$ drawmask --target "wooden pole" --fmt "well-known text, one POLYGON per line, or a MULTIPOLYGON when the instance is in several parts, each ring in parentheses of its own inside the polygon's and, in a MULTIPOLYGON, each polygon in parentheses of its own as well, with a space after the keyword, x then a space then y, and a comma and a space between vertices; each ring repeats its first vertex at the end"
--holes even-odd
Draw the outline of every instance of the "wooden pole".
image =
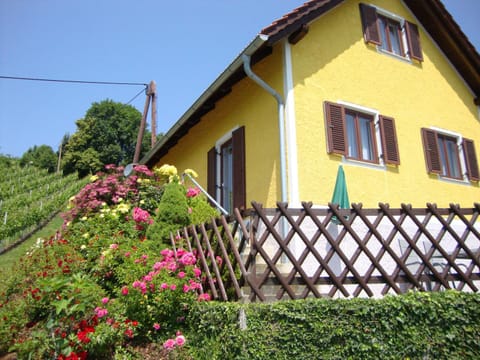
POLYGON ((142 141, 144 134, 146 126, 146 120, 149 108, 151 94, 150 96, 150 85, 147 89, 146 93, 146 97, 143 114, 142 117, 138 134, 133 163, 138 163, 140 156, 141 149, 142 145, 142 141))
POLYGON ((157 107, 157 98, 156 85, 155 81, 152 80, 150 83, 150 92, 152 108, 151 109, 151 117, 152 121, 151 126, 151 148, 153 148, 155 144, 156 140, 156 129, 157 107))

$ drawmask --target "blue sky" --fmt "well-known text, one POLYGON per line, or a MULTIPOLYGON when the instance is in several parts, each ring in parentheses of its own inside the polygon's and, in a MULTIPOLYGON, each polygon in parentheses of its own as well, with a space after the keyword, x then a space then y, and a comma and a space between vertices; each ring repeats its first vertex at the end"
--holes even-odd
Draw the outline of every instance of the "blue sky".
MULTIPOLYGON (((156 80, 158 93, 158 132, 166 132, 255 36, 264 27, 301 4, 305 0, 186 0, 182 2, 159 0, 69 0, 0 0, 0 75, 7 76, 96 81, 145 83, 156 80)), ((46 144, 56 150, 64 134, 76 132, 75 121, 82 118, 92 103, 108 99, 126 103, 142 90, 141 86, 109 86, 19 81, 0 79, 0 153, 19 157, 32 146, 46 144)), ((443 2, 479 52, 480 46, 480 0, 444 0, 443 2)), ((145 99, 142 94, 131 103, 142 113, 145 99)))

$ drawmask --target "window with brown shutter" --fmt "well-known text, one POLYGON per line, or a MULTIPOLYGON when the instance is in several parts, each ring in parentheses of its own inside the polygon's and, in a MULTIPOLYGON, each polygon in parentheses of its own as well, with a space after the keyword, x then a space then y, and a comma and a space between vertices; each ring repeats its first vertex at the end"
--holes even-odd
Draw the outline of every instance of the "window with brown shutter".
POLYGON ((349 159, 378 164, 379 160, 378 153, 382 151, 385 164, 400 164, 400 160, 394 120, 393 118, 380 115, 378 120, 380 129, 381 148, 377 146, 375 127, 375 116, 358 110, 352 106, 347 107, 340 104, 329 102, 324 102, 325 118, 325 122, 327 141, 327 152, 342 155, 349 159))
POLYGON ((423 61, 423 55, 421 46, 419 33, 417 25, 407 21, 405 21, 405 31, 408 45, 409 53, 409 57, 419 61, 423 61))
POLYGON ((379 122, 382 141, 382 147, 384 159, 385 163, 398 165, 400 162, 396 132, 395 127, 395 122, 393 118, 380 115, 379 118, 379 122))
POLYGON ((421 130, 422 136, 423 146, 426 163, 427 168, 428 172, 432 173, 441 174, 441 163, 437 140, 436 132, 430 129, 422 128, 421 130))
POLYGON ((245 127, 241 127, 232 132, 233 162, 233 207, 241 209, 246 207, 246 187, 245 164, 245 127))
POLYGON ((382 52, 419 61, 423 61, 423 57, 419 32, 417 25, 410 22, 377 7, 360 3, 360 10, 363 32, 365 42, 377 45, 382 52))
POLYGON ((326 125, 328 153, 334 153, 344 155, 346 155, 346 146, 345 119, 344 110, 343 106, 333 103, 329 102, 325 102, 325 111, 326 125))
POLYGON ((470 181, 479 181, 480 177, 478 163, 473 140, 467 139, 453 133, 448 131, 439 131, 431 129, 422 128, 421 132, 426 164, 428 172, 435 173, 443 177, 463 181, 465 173, 470 181), (463 164, 460 160, 463 155, 464 160, 463 164), (461 146, 459 146, 461 140, 461 146))
POLYGON ((207 156, 207 191, 215 200, 217 196, 216 192, 217 186, 217 163, 216 165, 217 159, 217 154, 215 146, 208 151, 207 156))
POLYGON ((470 181, 480 181, 480 176, 477 158, 476 155, 475 148, 473 140, 464 138, 462 143, 467 171, 467 175, 470 181))
POLYGON ((371 6, 361 3, 360 6, 361 17, 362 21, 364 38, 366 42, 372 43, 377 45, 381 45, 381 41, 378 21, 377 20, 377 12, 375 8, 371 6))
POLYGON ((219 202, 222 207, 232 214, 233 209, 237 208, 241 209, 246 207, 246 193, 245 158, 245 127, 240 127, 232 132, 232 136, 220 145, 218 149, 214 147, 208 151, 207 158, 207 190, 210 195, 219 202), (220 189, 219 193, 216 189, 220 189), (220 178, 220 183, 217 182, 220 178))

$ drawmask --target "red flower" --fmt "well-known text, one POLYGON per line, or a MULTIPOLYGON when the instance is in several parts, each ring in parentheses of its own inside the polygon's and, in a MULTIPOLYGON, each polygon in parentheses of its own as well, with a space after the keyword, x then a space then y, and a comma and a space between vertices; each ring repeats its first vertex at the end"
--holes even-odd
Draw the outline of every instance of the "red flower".
POLYGON ((124 333, 128 338, 132 338, 134 337, 133 332, 131 329, 126 329, 124 333))
POLYGON ((93 327, 87 327, 81 331, 78 332, 77 335, 78 340, 82 343, 88 343, 92 340, 88 337, 88 333, 92 333, 95 331, 93 327))

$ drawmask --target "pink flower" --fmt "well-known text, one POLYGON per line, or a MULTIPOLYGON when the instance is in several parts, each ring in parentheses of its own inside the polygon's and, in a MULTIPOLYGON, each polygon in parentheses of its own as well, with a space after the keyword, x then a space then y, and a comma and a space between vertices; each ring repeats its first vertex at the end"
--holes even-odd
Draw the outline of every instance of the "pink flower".
POLYGON ((126 252, 124 255, 126 257, 128 257, 132 254, 130 252, 126 252))
POLYGON ((187 191, 186 196, 189 198, 195 197, 196 196, 201 192, 200 189, 195 187, 196 188, 189 188, 187 191))
POLYGON ((173 339, 169 339, 164 342, 163 347, 168 350, 172 350, 175 346, 176 345, 176 341, 173 339))
POLYGON ((161 325, 157 323, 155 323, 154 322, 153 327, 155 330, 159 330, 161 327, 161 325))
POLYGON ((180 263, 185 266, 192 265, 194 265, 195 264, 197 260, 193 253, 189 252, 184 253, 179 260, 180 263))
POLYGON ((181 271, 180 271, 177 276, 178 276, 178 278, 182 279, 186 276, 185 272, 181 271))
POLYGON ((201 270, 199 268, 195 267, 193 270, 195 277, 198 277, 196 278, 200 277, 201 273, 201 270))
POLYGON ((164 282, 164 283, 161 284, 161 288, 164 289, 168 289, 169 288, 168 284, 164 282))
POLYGON ((118 248, 119 246, 120 245, 113 243, 115 244, 111 244, 110 247, 110 249, 114 250, 118 248))
POLYGON ((101 307, 96 307, 94 311, 98 318, 101 318, 107 315, 108 314, 108 310, 107 309, 99 308, 101 307))
POLYGON ((136 223, 145 223, 149 224, 153 223, 153 220, 151 219, 150 214, 146 211, 138 207, 135 207, 133 210, 133 218, 136 223))
POLYGON ((129 291, 127 286, 123 286, 125 287, 122 287, 121 294, 125 296, 128 295, 129 291))
POLYGON ((183 286, 183 292, 186 293, 191 289, 189 285, 185 284, 183 286))
POLYGON ((177 268, 177 264, 174 262, 170 262, 167 266, 168 270, 172 271, 172 272, 176 270, 177 268))
POLYGON ((220 256, 216 256, 216 261, 219 266, 221 266, 223 262, 223 260, 220 256))
POLYGON ((170 290, 174 291, 175 289, 176 291, 177 286, 175 284, 171 284, 170 286, 170 290))
POLYGON ((101 300, 103 304, 107 304, 109 302, 109 298, 107 297, 103 297, 105 298, 101 298, 103 299, 101 300))
POLYGON ((155 271, 159 271, 163 267, 161 262, 156 262, 153 266, 153 268, 155 271))
POLYGON ((184 336, 183 335, 179 335, 175 338, 175 342, 177 346, 182 346, 184 345, 186 340, 184 336))
POLYGON ((202 301, 210 301, 211 299, 210 295, 208 293, 204 293, 204 294, 199 295, 197 300, 201 302, 202 301))

